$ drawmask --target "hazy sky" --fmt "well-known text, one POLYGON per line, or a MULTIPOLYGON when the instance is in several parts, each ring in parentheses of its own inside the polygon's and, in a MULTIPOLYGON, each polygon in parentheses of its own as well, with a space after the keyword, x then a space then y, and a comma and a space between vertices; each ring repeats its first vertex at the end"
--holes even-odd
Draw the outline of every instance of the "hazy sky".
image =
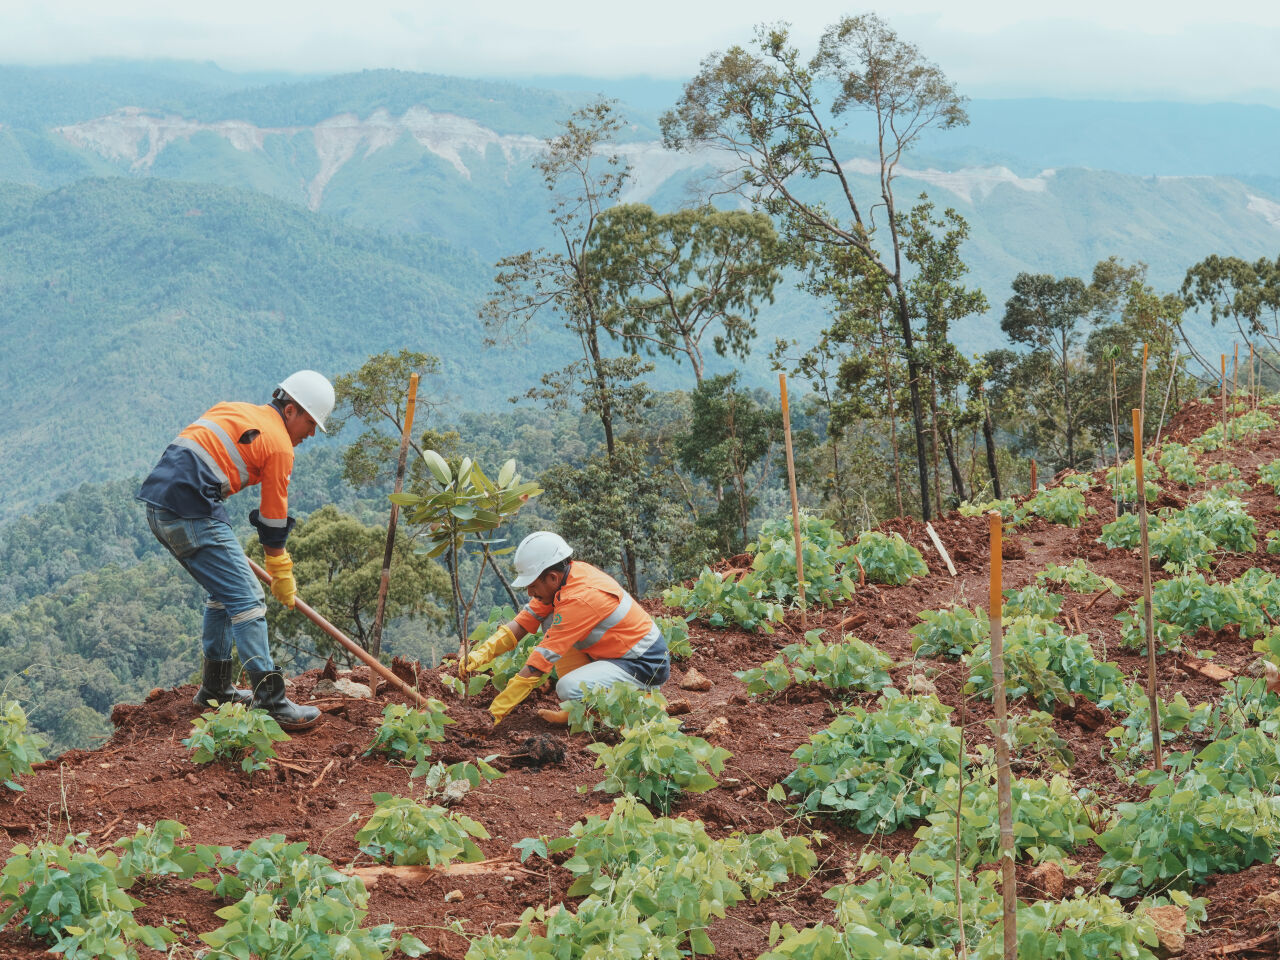
POLYGON ((469 76, 493 76, 579 73, 603 77, 638 75, 677 79, 689 76, 706 53, 749 39, 753 25, 785 14, 806 51, 825 25, 842 15, 878 9, 903 36, 913 41, 971 96, 1084 96, 1244 101, 1280 104, 1280 3, 1224 0, 1208 3, 1179 0, 1075 0, 1050 4, 1024 0, 900 0, 877 7, 821 0, 777 4, 754 0, 654 0, 628 5, 589 0, 431 0, 412 4, 390 0, 225 0, 190 3, 153 0, 0 0, 0 63, 66 63, 97 57, 210 59, 227 68, 325 72, 387 67, 469 76))

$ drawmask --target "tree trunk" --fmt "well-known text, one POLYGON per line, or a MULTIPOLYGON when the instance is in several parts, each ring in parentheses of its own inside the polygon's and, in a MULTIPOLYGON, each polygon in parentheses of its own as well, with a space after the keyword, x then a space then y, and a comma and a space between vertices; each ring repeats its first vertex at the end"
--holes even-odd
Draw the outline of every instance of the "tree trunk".
POLYGON ((908 372, 913 427, 916 443, 916 457, 919 476, 919 485, 921 497, 922 519, 927 522, 931 519, 928 466, 927 462, 924 419, 919 387, 919 367, 915 354, 910 319, 910 310, 905 291, 899 278, 895 277, 894 282, 897 288, 898 316, 904 343, 908 372))
POLYGON ((1068 346, 1064 334, 1062 342, 1062 368, 1063 390, 1066 430, 1067 458, 1069 467, 1075 470, 1076 464, 1074 449, 1074 425, 1069 392, 1069 373, 1068 346))
POLYGON ((951 475, 954 495, 961 500, 966 499, 964 484, 956 454, 954 439, 949 428, 944 428, 942 432, 943 445, 951 475))
POLYGON ((943 514, 941 491, 941 473, 939 461, 939 450, 940 444, 937 417, 936 382, 931 375, 930 390, 931 457, 934 477, 933 486, 936 510, 939 515, 943 514))
POLYGON ((896 426, 896 409, 893 397, 893 385, 887 338, 881 326, 882 346, 882 355, 884 359, 884 371, 885 375, 890 433, 891 453, 897 509, 898 516, 905 516, 902 494, 901 476, 896 426))
POLYGON ((988 468, 993 484, 993 491, 996 499, 1002 499, 1001 485, 998 470, 993 433, 993 427, 984 390, 983 395, 983 434, 988 468))

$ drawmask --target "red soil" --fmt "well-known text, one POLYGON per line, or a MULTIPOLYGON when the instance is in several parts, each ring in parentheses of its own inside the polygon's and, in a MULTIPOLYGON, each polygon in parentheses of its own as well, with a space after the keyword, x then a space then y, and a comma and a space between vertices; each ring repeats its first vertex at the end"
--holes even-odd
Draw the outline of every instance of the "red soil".
MULTIPOLYGON (((25 794, 0 793, 0 848, 87 830, 99 848, 161 818, 176 819, 190 828, 189 842, 244 846, 256 838, 279 832, 340 864, 369 861, 357 852, 353 836, 371 810, 373 792, 413 793, 406 770, 365 753, 384 704, 394 698, 384 686, 377 702, 346 701, 330 705, 323 725, 278 747, 279 758, 308 773, 281 766, 250 776, 224 764, 196 766, 180 743, 196 714, 190 686, 156 693, 146 704, 117 707, 115 736, 98 751, 70 751, 24 780, 25 794)), ((847 880, 864 848, 903 853, 913 845, 912 829, 872 837, 819 820, 801 825, 764 793, 795 768, 789 754, 833 718, 827 691, 793 690, 771 703, 748 697, 733 672, 758 664, 801 635, 800 613, 794 611, 773 637, 691 625, 696 655, 676 668, 667 696, 691 703, 684 727, 695 734, 718 715, 729 719, 729 732, 717 742, 733 752, 716 791, 683 799, 673 813, 702 820, 713 835, 773 827, 825 834, 815 875, 783 886, 773 898, 737 907, 709 930, 720 958, 755 958, 766 949, 770 923, 833 922, 832 905, 821 893, 847 880), (707 693, 678 691, 674 684, 690 665, 715 681, 707 693)), ((990 737, 980 723, 993 715, 990 702, 961 694, 967 672, 958 664, 942 660, 912 661, 909 631, 917 610, 985 603, 988 586, 988 521, 951 514, 934 524, 959 573, 950 578, 919 522, 901 518, 885 524, 922 550, 931 575, 901 587, 868 586, 836 609, 811 611, 807 624, 835 637, 841 620, 857 617, 851 631, 895 658, 894 681, 901 688, 910 673, 930 670, 942 701, 956 708, 955 721, 969 724, 969 750, 990 737)), ((441 957, 461 958, 466 940, 443 929, 456 918, 475 934, 515 920, 529 906, 561 902, 570 883, 567 872, 536 858, 493 875, 382 880, 371 888, 371 923, 393 922, 416 933, 441 957), (445 903, 444 895, 456 888, 463 899, 445 903)), ((587 789, 602 779, 584 735, 568 737, 565 762, 538 769, 520 758, 494 761, 507 775, 468 794, 455 808, 485 824, 493 839, 480 843, 487 858, 510 857, 512 843, 525 837, 565 835, 574 821, 606 810, 611 797, 587 789)), ((1109 495, 1093 490, 1087 500, 1099 513, 1076 530, 1039 521, 1016 532, 1002 572, 1006 589, 1026 585, 1046 564, 1081 557, 1134 595, 1141 590, 1141 567, 1133 551, 1109 551, 1095 542, 1100 525, 1111 518, 1109 495)), ((455 722, 434 756, 447 762, 518 752, 525 737, 556 732, 537 717, 534 707, 555 705, 545 691, 492 730, 483 695, 460 702, 429 672, 421 676, 420 689, 445 701, 455 722)), ((1215 876, 1194 893, 1212 898, 1206 930, 1188 938, 1187 956, 1198 957, 1273 929, 1276 921, 1255 906, 1259 895, 1280 888, 1280 868, 1265 863, 1233 875, 1215 876)), ((1111 719, 1083 708, 1059 710, 1054 725, 1076 754, 1072 782, 1093 787, 1108 803, 1138 798, 1143 792, 1119 781, 1103 758, 1111 719)), ((175 928, 193 949, 201 946, 195 935, 220 925, 214 896, 171 879, 135 887, 141 922, 186 921, 175 928)), ((1114 660, 1133 678, 1145 677, 1145 657, 1121 649, 1116 616, 1131 600, 1067 593, 1063 616, 1085 628, 1100 657, 1114 660)), ((1276 525, 1278 500, 1264 487, 1243 495, 1258 523, 1258 552, 1222 559, 1213 575, 1227 579, 1254 565, 1280 573, 1280 558, 1262 551, 1263 536, 1276 525)), ((1220 686, 1179 666, 1179 654, 1165 654, 1160 661, 1161 695, 1183 693, 1192 704, 1221 697, 1220 686)), ((1247 481, 1256 483, 1258 466, 1280 456, 1280 430, 1201 459, 1203 464, 1231 458, 1247 481)), ((1243 672, 1256 658, 1250 643, 1230 629, 1195 639, 1194 645, 1216 651, 1215 663, 1243 672)), ((1214 422, 1217 409, 1193 403, 1174 418, 1165 436, 1186 442, 1214 422)), ((30 958, 48 955, 18 932, 0 931, 0 957, 30 958)), ((1092 843, 1074 856, 1083 868, 1073 882, 1093 891, 1100 852, 1092 843)), ((305 703, 319 672, 298 678, 292 696, 305 703)), ((1170 492, 1183 501, 1196 495, 1186 488, 1170 492)))

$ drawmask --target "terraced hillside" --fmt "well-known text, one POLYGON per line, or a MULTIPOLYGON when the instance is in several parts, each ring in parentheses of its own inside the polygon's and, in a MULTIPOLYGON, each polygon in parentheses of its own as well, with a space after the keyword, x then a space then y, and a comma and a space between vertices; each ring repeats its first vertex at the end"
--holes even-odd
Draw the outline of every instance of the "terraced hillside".
MULTIPOLYGON (((813 604, 803 634, 786 523, 769 528, 752 551, 645 605, 660 617, 690 616, 688 642, 661 703, 605 698, 585 731, 566 736, 537 718, 533 706, 554 706, 545 689, 494 730, 485 711, 492 689, 461 698, 441 676, 398 662, 396 671, 440 703, 414 727, 384 690, 373 702, 320 691, 323 727, 274 746, 277 756, 252 775, 227 762, 196 764, 182 742, 192 731, 191 687, 155 691, 145 704, 117 706, 115 736, 98 751, 72 751, 19 779, 26 792, 0 796, 0 824, 15 852, 74 833, 103 856, 114 842, 167 819, 185 825, 184 837, 163 828, 98 869, 130 887, 136 922, 173 931, 172 956, 252 956, 381 957, 407 932, 440 957, 676 956, 690 949, 727 958, 941 957, 1001 955, 986 599, 989 565, 986 516, 949 515, 935 526, 957 569, 950 575, 920 524, 899 519, 849 545, 816 520, 807 525, 806 567, 813 604), (370 749, 386 709, 399 724, 407 762, 370 749), (335 933, 361 923, 376 930, 345 954, 335 933), (283 842, 357 872, 365 889, 283 842), (414 759, 457 767, 414 779, 414 759), (625 782, 651 806, 613 792, 625 782), (425 863, 391 870, 378 860, 425 863)), ((1135 644, 1135 598, 1141 596, 1141 566, 1103 474, 1058 478, 1036 497, 1004 504, 1005 639, 1016 744, 1013 765, 1022 957, 1150 957, 1156 949, 1193 956, 1275 957, 1280 950, 1280 702, 1261 660, 1280 662, 1280 555, 1268 552, 1278 523, 1280 435, 1269 406, 1239 399, 1225 445, 1215 406, 1195 401, 1170 423, 1150 472, 1159 674, 1168 772, 1150 775, 1144 654, 1135 644)), ((43 956, 23 921, 39 926, 77 898, 29 900, 0 935, 3 956, 43 956)), ((19 903, 34 881, 57 883, 20 856, 7 866, 0 897, 19 903)), ((305 701, 325 678, 298 677, 293 695, 305 701)), ((675 619, 662 621, 674 641, 683 632, 675 619)))

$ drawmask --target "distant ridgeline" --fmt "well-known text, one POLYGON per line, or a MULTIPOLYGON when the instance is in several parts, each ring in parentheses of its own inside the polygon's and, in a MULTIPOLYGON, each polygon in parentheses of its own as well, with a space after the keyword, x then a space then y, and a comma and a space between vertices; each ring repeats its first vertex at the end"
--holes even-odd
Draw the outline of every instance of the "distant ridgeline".
MULTIPOLYGON (((460 410, 493 409, 563 362, 570 342, 554 322, 511 348, 487 350, 477 315, 498 258, 549 242, 546 191, 531 163, 556 125, 588 95, 387 70, 320 78, 230 74, 208 63, 99 63, 63 68, 0 68, 0 289, 0 448, 23 453, 0 458, 1 519, 80 483, 139 473, 177 429, 219 398, 263 399, 275 376, 304 365, 335 374, 351 370, 372 353, 404 347, 439 355, 443 370, 438 385, 460 410)), ((896 189, 900 201, 927 191, 939 209, 953 205, 971 224, 962 256, 991 304, 989 316, 966 318, 951 333, 965 354, 1002 344, 996 321, 1018 271, 1087 275, 1094 263, 1112 254, 1150 264, 1149 281, 1159 290, 1176 289, 1187 267, 1211 253, 1274 257, 1280 244, 1280 200, 1262 159, 1276 154, 1276 111, 1265 108, 980 100, 972 105, 973 127, 930 137, 904 164, 896 189)), ((690 203, 689 185, 715 169, 716 156, 663 151, 652 112, 635 116, 618 149, 635 172, 621 199, 669 209, 690 203)), ((769 383, 767 348, 779 335, 811 342, 828 321, 826 306, 785 284, 759 317, 759 340, 744 368, 748 383, 769 383)), ((874 192, 872 167, 855 129, 847 141, 856 190, 874 192)))

